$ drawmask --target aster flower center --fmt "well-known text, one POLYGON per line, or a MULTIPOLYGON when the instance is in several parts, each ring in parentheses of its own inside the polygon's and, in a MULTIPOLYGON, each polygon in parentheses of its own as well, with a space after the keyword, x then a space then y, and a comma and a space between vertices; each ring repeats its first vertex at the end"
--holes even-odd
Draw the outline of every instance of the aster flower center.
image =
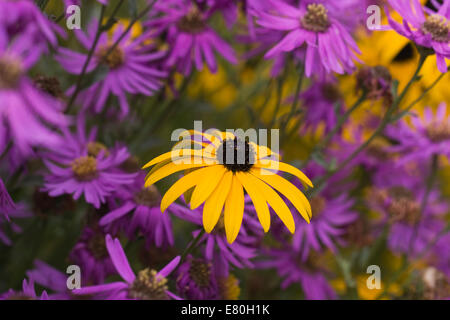
POLYGON ((114 69, 119 67, 124 63, 125 57, 124 51, 118 46, 117 46, 112 50, 110 54, 107 55, 111 47, 110 45, 104 45, 106 46, 101 46, 98 50, 96 54, 97 55, 97 59, 102 63, 106 64, 109 68, 114 69))
POLYGON ((211 264, 207 263, 204 261, 200 259, 193 259, 190 263, 189 274, 190 276, 196 284, 200 287, 207 287, 210 285, 211 269, 211 264))
POLYGON ((445 141, 450 139, 450 124, 447 122, 431 122, 426 128, 426 134, 429 139, 433 142, 440 142, 445 141))
POLYGON ((35 298, 28 296, 23 293, 15 293, 9 296, 8 296, 7 300, 36 300, 35 298))
POLYGON ((75 159, 72 163, 72 170, 78 180, 83 181, 88 181, 94 179, 97 175, 97 162, 95 158, 91 156, 82 156, 82 157, 75 159))
POLYGON ((88 143, 87 146, 88 155, 93 157, 97 157, 101 151, 104 151, 104 155, 107 156, 109 155, 109 152, 107 147, 103 144, 99 142, 96 142, 92 141, 88 143))
POLYGON ((149 207, 155 207, 159 206, 159 205, 161 198, 159 193, 157 189, 154 185, 150 185, 152 186, 142 188, 139 192, 136 193, 134 199, 137 204, 143 205, 149 207))
POLYGON ((386 147, 384 143, 379 140, 375 140, 367 149, 367 153, 371 156, 377 159, 382 160, 389 158, 390 154, 386 151, 386 147))
POLYGON ((408 190, 401 187, 397 188, 392 188, 390 191, 392 198, 391 202, 388 207, 388 211, 391 216, 393 222, 403 222, 408 224, 413 225, 420 219, 420 204, 416 201, 415 201, 413 196, 409 190, 408 190))
POLYGON ((328 10, 323 6, 325 5, 313 3, 308 5, 306 14, 301 18, 301 24, 303 28, 309 31, 316 32, 323 32, 327 31, 330 26, 330 22, 328 16, 328 10))
POLYGON ((216 155, 217 161, 226 167, 226 168, 234 173, 237 172, 248 172, 251 168, 255 162, 256 154, 254 148, 246 141, 241 140, 236 137, 235 139, 227 139, 218 147, 216 155))
POLYGON ((16 87, 23 73, 23 69, 21 64, 18 60, 11 58, 5 56, 5 57, 0 58, 0 89, 10 89, 16 87))
POLYGON ((439 42, 448 42, 450 39, 449 35, 450 29, 450 22, 444 17, 438 14, 433 14, 433 15, 428 16, 422 27, 422 32, 425 34, 430 34, 433 40, 439 42))
POLYGON ((341 94, 338 87, 334 84, 330 83, 326 83, 321 86, 321 91, 325 99, 330 102, 334 102, 340 100, 341 98, 341 94))
POLYGON ((53 77, 37 76, 34 80, 34 84, 40 89, 54 97, 59 98, 60 98, 64 97, 64 94, 61 88, 59 80, 57 78, 53 77))
POLYGON ((193 5, 187 14, 180 19, 177 24, 178 29, 179 29, 184 32, 193 34, 202 32, 206 27, 206 23, 202 13, 201 12, 196 5, 193 5))
POLYGON ((146 268, 138 273, 138 275, 132 284, 129 290, 129 297, 133 299, 148 300, 167 300, 168 298, 166 291, 168 290, 167 283, 167 279, 160 275, 156 271, 152 269, 146 268))
POLYGON ((87 247, 89 251, 94 257, 95 259, 100 260, 105 258, 109 256, 106 246, 105 239, 104 235, 100 233, 96 233, 88 240, 87 245, 87 247))

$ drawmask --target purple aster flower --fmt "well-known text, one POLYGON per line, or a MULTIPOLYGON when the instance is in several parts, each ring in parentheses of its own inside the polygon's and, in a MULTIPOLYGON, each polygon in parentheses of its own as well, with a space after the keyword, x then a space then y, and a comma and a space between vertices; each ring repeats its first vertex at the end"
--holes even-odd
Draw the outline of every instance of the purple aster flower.
POLYGON ((219 298, 219 288, 217 279, 211 262, 200 258, 194 258, 190 255, 186 257, 186 261, 181 264, 177 270, 177 290, 183 298, 191 300, 214 300, 219 298))
POLYGON ((285 289, 293 284, 300 284, 303 290, 306 299, 311 300, 323 300, 336 299, 337 295, 333 289, 329 284, 325 275, 327 271, 322 267, 324 263, 319 263, 319 259, 320 257, 315 254, 309 256, 307 261, 305 262, 301 259, 299 253, 295 251, 290 247, 288 247, 281 249, 273 249, 268 252, 268 256, 270 260, 259 262, 258 266, 261 268, 275 268, 282 279, 281 288, 285 289))
POLYGON ((115 268, 110 258, 106 247, 105 240, 106 234, 99 228, 85 227, 83 230, 79 240, 75 245, 70 254, 70 258, 75 264, 79 265, 83 273, 82 284, 98 284, 103 282, 106 277, 115 273, 115 268))
POLYGON ((115 268, 124 281, 116 282, 94 286, 85 287, 72 291, 76 294, 87 295, 99 295, 107 299, 120 300, 167 300, 171 298, 181 299, 168 290, 167 282, 167 278, 180 262, 180 257, 178 256, 175 258, 159 272, 148 268, 140 271, 136 277, 130 266, 124 251, 118 239, 113 239, 108 234, 106 237, 106 246, 115 268))
POLYGON ((286 31, 287 34, 279 43, 266 53, 265 58, 272 58, 283 52, 290 52, 306 44, 305 69, 305 74, 309 77, 313 74, 317 74, 323 77, 330 72, 335 72, 341 74, 345 72, 352 72, 355 66, 353 60, 357 60, 355 52, 360 53, 358 47, 345 27, 331 13, 327 8, 327 3, 324 1, 313 1, 302 2, 298 8, 280 0, 270 0, 271 10, 267 12, 262 11, 258 13, 257 23, 263 27, 269 29, 286 31))
POLYGON ((77 201, 83 194, 86 201, 91 204, 96 208, 99 208, 101 203, 105 203, 107 197, 120 187, 132 184, 136 175, 135 173, 125 173, 119 167, 130 157, 126 147, 119 146, 109 149, 102 144, 95 141, 96 129, 92 130, 86 138, 83 121, 81 116, 77 128, 77 134, 72 134, 68 130, 64 130, 65 141, 51 153, 45 153, 45 163, 50 172, 45 178, 46 181, 43 190, 48 192, 50 196, 58 196, 64 194, 73 194, 73 198, 77 201))
POLYGON ((448 231, 446 234, 440 237, 433 248, 433 254, 435 265, 439 269, 444 273, 450 278, 450 234, 448 231))
MULTIPOLYGON (((47 289, 54 291, 56 293, 49 294, 48 297, 51 300, 66 300, 71 298, 71 296, 67 286, 67 281, 68 275, 52 267, 44 262, 40 260, 35 260, 34 263, 35 268, 26 272, 29 279, 33 279, 35 283, 40 285, 47 289)), ((84 272, 83 275, 84 278, 84 272)))
MULTIPOLYGON (((87 68, 86 72, 91 72, 100 65, 105 66, 109 69, 103 79, 95 83, 86 89, 79 95, 78 100, 85 108, 91 108, 98 113, 102 110, 111 94, 118 98, 122 116, 128 115, 129 110, 126 93, 150 96, 162 86, 161 79, 167 76, 167 72, 157 68, 156 62, 163 57, 166 53, 162 51, 155 51, 155 47, 144 43, 145 36, 132 39, 130 32, 121 40, 117 46, 113 47, 124 31, 124 27, 121 23, 114 31, 110 38, 105 32, 100 37, 94 55, 87 68)), ((87 58, 85 54, 74 52, 65 48, 59 48, 58 54, 55 58, 69 73, 80 74, 87 58)), ((82 45, 86 50, 90 50, 94 42, 98 24, 94 20, 89 27, 87 33, 77 29, 75 34, 82 45)), ((69 96, 75 89, 74 85, 66 92, 69 96)))
POLYGON ((426 192, 423 185, 411 184, 411 180, 399 179, 395 185, 387 185, 382 189, 377 188, 370 193, 368 203, 371 208, 382 214, 381 221, 382 226, 386 223, 390 224, 388 239, 388 245, 394 252, 407 253, 412 255, 421 254, 434 239, 436 235, 443 229, 443 223, 438 217, 448 211, 448 205, 439 199, 439 193, 433 189, 429 194, 427 204, 423 210, 421 210, 422 200, 426 192))
POLYGON ((190 74, 194 63, 197 70, 202 70, 205 61, 211 72, 217 72, 217 62, 213 52, 216 51, 224 58, 231 63, 237 63, 234 51, 230 45, 222 39, 208 24, 210 18, 215 11, 215 7, 203 9, 195 1, 187 0, 167 0, 156 3, 152 11, 154 17, 146 25, 155 30, 157 34, 167 32, 167 41, 170 47, 170 51, 166 61, 167 67, 176 66, 178 71, 186 75, 190 74))
POLYGON ((0 28, 6 32, 7 39, 12 40, 15 36, 20 37, 26 33, 30 40, 26 42, 23 45, 37 54, 47 50, 47 42, 53 46, 57 46, 57 39, 55 32, 63 36, 65 35, 64 31, 56 24, 46 18, 33 0, 4 0, 0 2, 0 28))
POLYGON ((335 241, 341 245, 345 244, 342 237, 346 232, 346 227, 352 223, 358 218, 358 214, 351 209, 355 201, 350 199, 344 194, 337 197, 329 198, 319 195, 310 200, 313 212, 313 218, 310 224, 304 223, 300 219, 296 219, 296 231, 292 239, 292 248, 301 253, 301 257, 305 262, 310 254, 310 250, 321 251, 323 245, 333 252, 336 252, 335 241))
POLYGON ((36 294, 33 278, 29 278, 29 280, 24 279, 23 282, 21 291, 16 291, 12 289, 9 290, 5 293, 0 295, 0 300, 48 300, 48 296, 46 292, 47 291, 43 291, 40 297, 36 294))
POLYGON ((404 120, 392 126, 388 127, 386 131, 389 137, 399 143, 392 147, 388 150, 395 152, 401 152, 403 155, 398 162, 399 166, 415 160, 423 160, 428 161, 434 155, 444 155, 450 159, 450 119, 447 115, 447 108, 445 103, 440 103, 435 116, 430 108, 425 109, 424 119, 414 116, 411 117, 411 121, 412 127, 404 120))
POLYGON ((62 115, 62 104, 47 94, 37 89, 26 76, 26 72, 33 66, 40 56, 40 52, 29 45, 34 39, 25 35, 16 38, 10 43, 0 27, 0 99, 1 103, 0 108, 1 123, 0 128, 0 149, 4 150, 9 142, 13 142, 20 152, 25 155, 30 154, 34 146, 54 147, 60 141, 60 137, 53 128, 62 128, 69 124, 68 119, 62 115))
MULTIPOLYGON (((206 260, 216 262, 213 266, 221 266, 221 270, 216 270, 217 274, 225 277, 228 276, 230 264, 238 268, 252 268, 253 266, 251 259, 257 256, 257 249, 259 248, 263 234, 263 230, 256 217, 256 212, 253 206, 250 198, 246 195, 245 202, 245 212, 242 225, 236 240, 231 244, 227 241, 223 219, 223 216, 220 217, 219 221, 214 229, 211 233, 205 233, 200 239, 198 245, 204 245, 203 252, 206 260)), ((203 227, 201 206, 197 209, 193 210, 180 210, 178 216, 180 218, 189 221, 203 227)), ((193 232, 193 237, 197 237, 201 230, 200 229, 193 232)))
POLYGON ((418 0, 389 0, 390 5, 403 17, 403 24, 398 23, 388 14, 389 25, 398 33, 407 38, 413 41, 419 46, 432 49, 436 54, 437 65, 439 70, 444 73, 447 72, 447 65, 445 60, 450 58, 450 0, 445 0, 437 12, 434 12, 428 9, 429 15, 425 15, 423 7, 418 0))
POLYGON ((121 204, 101 218, 99 222, 100 226, 106 227, 115 221, 120 224, 127 235, 129 239, 134 239, 139 231, 146 237, 147 247, 153 244, 159 247, 174 246, 174 237, 172 229, 172 223, 169 214, 181 209, 178 204, 173 204, 168 210, 168 212, 162 213, 160 208, 161 200, 161 196, 155 186, 144 187, 145 175, 140 175, 135 179, 135 183, 130 187, 125 188, 117 193, 117 198, 121 200, 121 204))
POLYGON ((0 242, 1 242, 8 246, 12 245, 12 242, 8 235, 9 231, 16 233, 21 233, 22 229, 19 225, 15 223, 15 219, 21 219, 28 218, 32 215, 26 208, 23 204, 19 203, 14 207, 16 208, 11 208, 8 212, 8 216, 0 215, 0 242))
POLYGON ((329 132, 333 128, 334 128, 337 122, 337 116, 342 113, 342 108, 343 100, 339 91, 335 83, 328 81, 324 82, 319 82, 314 84, 308 89, 303 92, 300 97, 305 107, 304 124, 302 131, 316 130, 323 122, 325 133, 329 132))

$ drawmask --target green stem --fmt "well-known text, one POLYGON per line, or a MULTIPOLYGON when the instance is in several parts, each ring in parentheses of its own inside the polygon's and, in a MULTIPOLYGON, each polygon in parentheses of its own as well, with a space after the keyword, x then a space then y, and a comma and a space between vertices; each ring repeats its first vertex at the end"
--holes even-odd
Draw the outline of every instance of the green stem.
POLYGON ((191 243, 183 252, 181 256, 180 263, 180 264, 184 261, 188 254, 192 252, 196 247, 198 243, 202 237, 205 233, 205 231, 203 228, 191 243))
POLYGON ((367 95, 365 91, 358 100, 340 117, 336 125, 314 149, 310 154, 310 156, 302 163, 302 168, 305 168, 311 160, 311 156, 316 153, 321 151, 327 147, 332 140, 335 135, 339 132, 350 116, 365 100, 367 95))
POLYGON ((408 252, 412 252, 417 235, 419 224, 428 203, 429 197, 435 180, 437 175, 438 167, 438 155, 433 153, 431 161, 430 173, 426 182, 426 188, 425 193, 422 200, 419 213, 419 216, 415 222, 413 228, 413 233, 409 243, 409 247, 408 252))
POLYGON ((321 190, 325 184, 327 180, 333 176, 338 172, 343 169, 357 156, 370 145, 373 140, 380 134, 383 132, 386 127, 391 121, 392 116, 398 108, 400 104, 406 95, 412 85, 417 79, 427 57, 425 54, 421 55, 418 66, 414 74, 399 96, 395 98, 394 102, 392 104, 386 112, 382 119, 380 124, 369 138, 338 166, 332 170, 328 171, 324 176, 318 179, 315 183, 315 188, 310 192, 310 196, 312 196, 321 190))
POLYGON ((74 92, 70 98, 66 108, 67 112, 69 112, 72 106, 81 90, 81 86, 82 82, 87 70, 87 68, 93 56, 99 40, 101 35, 103 31, 102 25, 102 21, 104 16, 106 6, 102 5, 96 34, 92 45, 89 51, 85 62, 82 68, 81 74, 79 75, 76 83, 74 92))
POLYGON ((115 42, 108 50, 105 55, 106 59, 114 50, 128 33, 136 22, 142 18, 153 6, 155 2, 154 0, 153 2, 148 5, 134 18, 130 21, 127 27, 120 36, 115 42))

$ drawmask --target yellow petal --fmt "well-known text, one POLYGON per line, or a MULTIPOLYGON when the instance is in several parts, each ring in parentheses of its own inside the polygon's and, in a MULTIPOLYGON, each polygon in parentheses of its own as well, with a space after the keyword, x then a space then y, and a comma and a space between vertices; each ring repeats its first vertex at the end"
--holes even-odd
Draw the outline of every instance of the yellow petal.
POLYGON ((256 160, 257 159, 261 159, 267 157, 274 157, 278 159, 280 159, 280 155, 279 154, 274 152, 269 148, 265 146, 255 144, 254 142, 249 142, 249 144, 253 147, 257 154, 256 160))
POLYGON ((174 173, 191 168, 202 167, 206 166, 206 164, 205 163, 197 164, 193 163, 185 164, 178 164, 171 162, 166 165, 160 168, 154 172, 150 175, 148 177, 145 183, 146 188, 147 187, 168 176, 174 173))
POLYGON ((226 199, 231 187, 233 175, 232 171, 226 171, 221 181, 217 186, 210 196, 206 201, 203 210, 203 224, 206 232, 209 233, 213 230, 219 219, 226 199))
POLYGON ((196 185, 201 177, 204 176, 204 172, 209 168, 202 168, 189 173, 181 178, 170 187, 163 197, 161 201, 161 211, 163 212, 178 198, 185 192, 189 189, 196 185))
POLYGON ((222 165, 214 165, 204 169, 204 175, 197 180, 197 185, 192 195, 190 206, 192 210, 196 209, 199 206, 209 197, 219 183, 223 176, 226 170, 222 165))
POLYGON ((297 168, 293 166, 283 162, 280 162, 272 160, 264 160, 264 164, 259 162, 255 163, 254 167, 258 168, 262 168, 274 170, 277 170, 289 173, 295 176, 299 179, 300 179, 302 183, 307 185, 311 187, 313 187, 313 185, 310 179, 301 171, 297 168))
MULTIPOLYGON (((173 147, 173 149, 177 148, 178 149, 192 149, 194 144, 200 147, 204 147, 208 145, 210 143, 197 141, 195 140, 187 139, 183 139, 175 144, 173 147)), ((200 149, 199 147, 198 149, 200 149)))
POLYGON ((165 161, 170 159, 172 161, 180 161, 183 159, 185 159, 193 156, 208 159, 208 158, 213 159, 215 159, 212 154, 205 152, 204 149, 199 150, 193 149, 173 149, 173 150, 160 155, 153 159, 144 166, 141 168, 143 169, 147 168, 156 164, 160 162, 165 161))
POLYGON ((237 177, 233 175, 231 186, 231 188, 226 199, 225 205, 224 216, 224 222, 227 239, 228 243, 233 243, 238 235, 242 222, 243 218, 244 206, 244 194, 242 185, 237 177))
POLYGON ((281 197, 268 185, 262 180, 256 179, 257 183, 256 184, 259 189, 266 200, 278 216, 286 226, 291 233, 295 233, 295 223, 291 212, 281 197))
POLYGON ((261 170, 255 169, 251 171, 255 176, 268 184, 285 196, 294 206, 302 216, 308 223, 310 222, 311 212, 311 207, 309 202, 305 196, 297 187, 287 180, 278 175, 266 170, 261 170))
POLYGON ((268 232, 270 225, 270 213, 267 204, 266 200, 261 192, 258 188, 256 178, 251 174, 240 172, 238 172, 237 175, 238 178, 241 182, 243 186, 252 200, 260 222, 265 232, 268 232))

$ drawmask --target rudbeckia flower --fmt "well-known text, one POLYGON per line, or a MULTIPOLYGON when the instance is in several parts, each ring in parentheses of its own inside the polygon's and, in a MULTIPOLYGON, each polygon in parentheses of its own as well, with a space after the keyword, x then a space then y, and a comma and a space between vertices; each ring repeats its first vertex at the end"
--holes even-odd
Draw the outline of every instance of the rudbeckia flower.
POLYGON ((292 215, 287 205, 276 191, 285 196, 294 206, 309 224, 311 216, 311 207, 306 197, 300 190, 287 180, 276 174, 275 170, 289 173, 297 177, 304 186, 313 187, 312 182, 298 169, 290 165, 279 161, 279 155, 268 148, 242 139, 230 132, 215 131, 211 134, 194 131, 189 131, 189 135, 184 135, 182 141, 175 145, 174 149, 155 158, 146 164, 144 168, 153 167, 146 179, 146 187, 174 173, 187 170, 185 176, 178 180, 166 193, 161 202, 161 211, 164 212, 177 198, 186 193, 189 200, 191 209, 195 209, 203 203, 203 225, 206 232, 210 233, 216 225, 220 218, 223 210, 223 219, 228 243, 233 243, 239 232, 243 218, 245 197, 244 190, 252 200, 260 222, 265 232, 269 231, 270 223, 270 215, 268 203, 292 234, 295 230, 295 223, 292 215), (195 136, 202 138, 200 142, 195 136))

